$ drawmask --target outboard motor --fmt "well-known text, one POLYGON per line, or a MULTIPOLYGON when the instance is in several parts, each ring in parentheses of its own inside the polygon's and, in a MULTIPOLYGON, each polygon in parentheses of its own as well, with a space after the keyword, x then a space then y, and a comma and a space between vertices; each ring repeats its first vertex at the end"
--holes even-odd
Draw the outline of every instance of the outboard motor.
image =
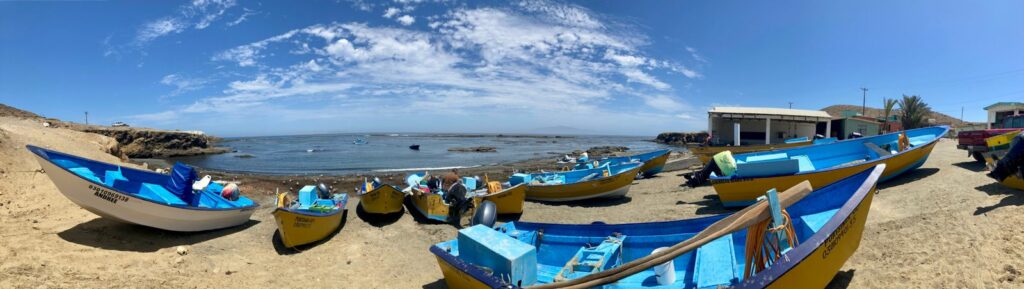
POLYGON ((496 204, 490 201, 486 200, 479 204, 481 205, 477 209, 471 221, 471 225, 483 225, 488 227, 493 228, 496 223, 497 219, 497 209, 496 204))
POLYGON ((319 197, 321 199, 330 199, 332 196, 330 189, 327 185, 323 183, 319 183, 317 186, 319 197))

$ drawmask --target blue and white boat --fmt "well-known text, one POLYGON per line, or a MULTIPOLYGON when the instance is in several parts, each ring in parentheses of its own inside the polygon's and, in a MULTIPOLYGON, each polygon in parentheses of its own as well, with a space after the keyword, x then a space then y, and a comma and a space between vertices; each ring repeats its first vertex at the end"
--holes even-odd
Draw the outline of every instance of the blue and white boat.
POLYGON ((596 166, 591 163, 582 163, 576 166, 576 169, 589 169, 606 165, 617 165, 631 163, 642 163, 639 174, 642 177, 646 178, 654 176, 662 171, 667 161, 670 154, 670 150, 665 149, 632 155, 628 156, 610 157, 603 158, 598 161, 596 166))
POLYGON ((195 190, 193 185, 198 181, 195 169, 180 163, 176 164, 169 175, 123 167, 29 145, 27 149, 35 155, 42 168, 61 192, 74 203, 89 211, 106 218, 172 231, 204 231, 240 225, 246 223, 259 204, 243 196, 233 201, 221 197, 222 185, 211 182, 200 190, 195 190))
MULTIPOLYGON (((555 224, 520 222, 505 223, 494 229, 478 225, 459 231, 457 239, 441 242, 431 247, 449 288, 562 288, 569 282, 584 282, 599 278, 604 282, 577 284, 581 288, 824 288, 859 245, 876 186, 886 165, 878 165, 813 191, 802 197, 792 197, 789 207, 781 202, 768 212, 770 221, 777 214, 785 214, 786 239, 794 243, 767 255, 772 260, 760 263, 768 247, 763 241, 779 236, 766 232, 777 225, 761 219, 768 205, 764 204, 731 214, 663 222, 627 224, 555 224), (673 253, 647 259, 666 251, 673 253), (695 248, 683 243, 692 241, 695 248), (641 263, 648 265, 631 267, 641 263)), ((787 192, 787 197, 801 194, 787 192)))

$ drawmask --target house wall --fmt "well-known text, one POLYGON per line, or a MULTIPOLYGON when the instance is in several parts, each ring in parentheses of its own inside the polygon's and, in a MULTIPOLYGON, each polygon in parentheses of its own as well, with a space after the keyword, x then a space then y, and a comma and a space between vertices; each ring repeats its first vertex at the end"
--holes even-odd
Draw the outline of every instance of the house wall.
MULTIPOLYGON (((765 119, 731 119, 714 118, 710 119, 713 138, 713 143, 726 144, 733 144, 733 123, 740 123, 741 135, 741 145, 751 145, 764 144, 765 140, 764 136, 766 123, 765 119)), ((770 142, 774 144, 783 143, 787 139, 799 137, 804 137, 813 138, 816 128, 814 123, 786 121, 774 119, 771 122, 770 142)))

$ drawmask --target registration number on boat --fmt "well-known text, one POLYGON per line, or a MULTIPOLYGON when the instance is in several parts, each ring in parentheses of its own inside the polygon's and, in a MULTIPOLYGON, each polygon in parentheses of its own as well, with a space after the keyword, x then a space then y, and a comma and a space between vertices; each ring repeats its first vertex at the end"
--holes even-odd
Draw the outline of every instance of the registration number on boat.
POLYGON ((298 228, 309 228, 315 220, 315 219, 311 218, 301 217, 296 217, 295 220, 294 226, 298 228))
POLYGON ((120 194, 112 192, 97 186, 93 185, 89 185, 89 189, 94 192, 94 196, 115 204, 119 201, 126 202, 130 199, 120 194))

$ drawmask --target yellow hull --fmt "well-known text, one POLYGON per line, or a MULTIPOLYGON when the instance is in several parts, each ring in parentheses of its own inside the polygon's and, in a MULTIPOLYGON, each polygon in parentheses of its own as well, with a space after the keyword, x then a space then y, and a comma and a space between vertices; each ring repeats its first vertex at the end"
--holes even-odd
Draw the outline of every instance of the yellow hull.
POLYGON ((490 289, 491 287, 464 272, 457 269, 440 257, 438 255, 437 261, 442 272, 447 288, 452 289, 490 289))
POLYGON ((278 232, 285 247, 292 247, 312 243, 323 239, 329 236, 337 230, 341 223, 343 209, 330 214, 307 214, 300 212, 291 211, 286 209, 278 208, 273 212, 278 228, 278 232))
POLYGON ((703 164, 707 164, 715 154, 725 151, 730 151, 734 154, 748 153, 780 149, 811 145, 813 141, 806 141, 803 142, 763 145, 739 146, 714 146, 696 147, 688 148, 703 164))
POLYGON ((636 175, 640 170, 640 166, 631 170, 608 177, 584 182, 570 184, 556 185, 527 185, 526 192, 526 198, 532 200, 554 202, 571 201, 595 198, 616 197, 625 196, 636 175))
POLYGON ((383 185, 367 193, 360 196, 360 204, 365 212, 375 214, 389 214, 401 212, 403 205, 405 194, 392 186, 387 185, 383 185))
MULTIPOLYGON (((1024 191, 1024 181, 1016 176, 1009 176, 1000 183, 1005 186, 1008 187, 1024 191)), ((987 164, 994 166, 995 161, 990 154, 986 154, 985 159, 987 164)))
POLYGON ((863 162, 856 165, 801 174, 772 177, 743 178, 724 180, 710 180, 722 203, 726 206, 744 206, 752 203, 765 192, 773 188, 789 188, 805 180, 810 181, 811 185, 816 188, 823 187, 839 180, 871 168, 880 163, 885 163, 886 167, 881 177, 881 182, 921 165, 927 158, 937 142, 932 142, 925 146, 912 149, 890 157, 867 162, 863 162))
POLYGON ((831 281, 845 263, 854 253, 858 248, 861 241, 871 204, 877 188, 873 188, 850 215, 826 238, 824 242, 809 255, 765 288, 825 288, 831 281))
POLYGON ((527 187, 523 184, 520 184, 496 193, 490 194, 483 196, 483 200, 494 202, 497 208, 498 214, 518 214, 522 213, 525 200, 527 187))
POLYGON ((661 172, 666 163, 671 153, 667 153, 663 155, 646 161, 639 171, 640 172, 645 174, 645 177, 649 177, 661 172))

